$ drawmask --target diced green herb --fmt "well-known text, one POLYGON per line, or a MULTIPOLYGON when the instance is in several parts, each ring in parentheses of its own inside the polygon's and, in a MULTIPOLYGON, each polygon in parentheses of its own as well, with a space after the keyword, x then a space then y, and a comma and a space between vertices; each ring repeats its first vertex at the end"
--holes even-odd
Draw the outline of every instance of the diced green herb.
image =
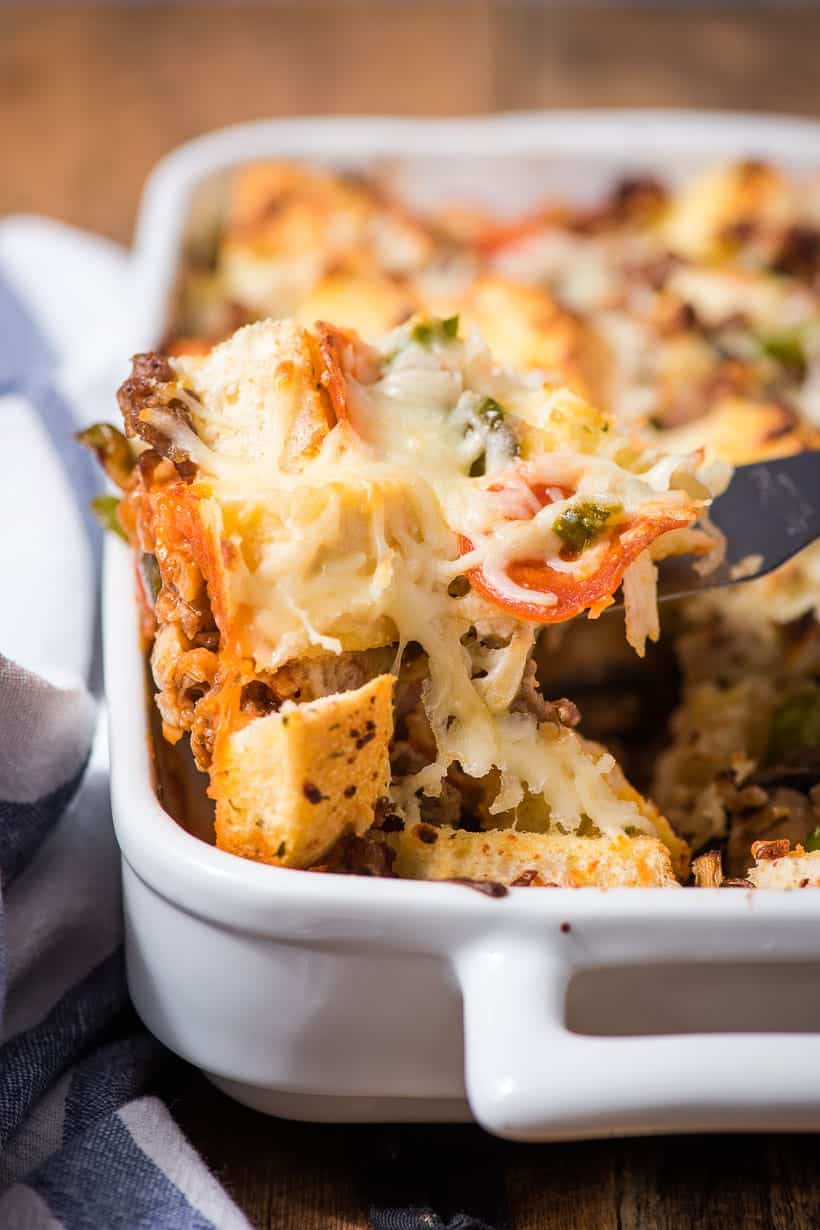
POLYGON ((107 423, 98 423, 78 432, 75 437, 81 444, 95 452, 99 461, 109 478, 122 489, 128 479, 135 463, 135 458, 129 441, 118 429, 107 423))
POLYGON ((759 344, 762 352, 783 366, 799 370, 805 368, 805 356, 804 341, 801 331, 797 329, 786 329, 759 337, 759 344))
POLYGON ((796 754, 807 749, 820 746, 820 688, 809 688, 796 693, 786 699, 775 712, 772 719, 769 744, 769 760, 773 763, 792 760, 796 754))
POLYGON ((552 527, 567 549, 574 553, 580 553, 590 545, 600 534, 611 519, 620 508, 616 505, 604 506, 588 501, 576 504, 567 509, 556 521, 552 527))
MULTIPOLYGON (((477 416, 490 432, 494 433, 496 443, 491 451, 494 457, 496 448, 511 459, 520 454, 520 446, 517 438, 507 422, 503 408, 494 398, 488 396, 482 399, 475 411, 477 416)), ((482 477, 486 472, 486 452, 482 452, 472 465, 469 472, 470 477, 482 477)))
MULTIPOLYGON (((581 814, 581 818, 576 832, 579 837, 588 838, 600 838, 602 835, 601 830, 586 812, 581 814)), ((562 832, 569 832, 559 823, 556 827, 562 832)))
POLYGON ((118 512, 120 501, 117 496, 101 495, 91 500, 91 507, 97 518, 105 529, 112 531, 120 536, 123 540, 127 541, 127 537, 118 518, 118 512))
POLYGON ((411 337, 413 341, 425 346, 429 345, 433 342, 434 332, 431 323, 424 321, 419 321, 413 327, 411 331, 411 337))
POLYGON ((503 409, 497 401, 491 397, 484 397, 479 405, 476 412, 485 424, 492 430, 498 430, 505 424, 505 415, 503 409))
POLYGON ((813 828, 813 830, 806 839, 804 848, 809 852, 820 851, 820 826, 813 828))
POLYGON ((452 341, 457 337, 459 322, 459 316, 455 315, 445 319, 433 318, 427 318, 417 321, 412 327, 410 335, 412 340, 423 346, 430 346, 435 340, 446 341, 452 341))

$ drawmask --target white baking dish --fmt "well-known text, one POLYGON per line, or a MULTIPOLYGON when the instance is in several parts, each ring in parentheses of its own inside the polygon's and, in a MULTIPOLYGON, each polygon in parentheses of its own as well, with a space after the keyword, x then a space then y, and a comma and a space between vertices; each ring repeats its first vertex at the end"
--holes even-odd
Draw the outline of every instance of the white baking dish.
MULTIPOLYGON (((233 1096, 261 1110, 296 1118, 349 1120, 453 1120, 473 1116, 490 1131, 524 1140, 670 1131, 820 1128, 820 892, 513 889, 504 899, 491 899, 463 886, 317 875, 244 862, 194 837, 162 809, 155 794, 146 722, 146 690, 128 552, 113 541, 107 547, 105 590, 105 662, 111 726, 113 810, 122 852, 129 983, 136 1007, 151 1030, 233 1096)), ((389 163, 412 198, 481 198, 502 207, 522 207, 549 187, 595 197, 617 173, 646 169, 673 178, 715 159, 759 154, 787 165, 820 167, 820 124, 775 118, 634 112, 507 116, 449 122, 370 119, 271 121, 228 130, 194 141, 162 162, 146 187, 135 252, 136 349, 154 345, 165 327, 182 247, 209 226, 228 167, 239 161, 281 155, 356 167, 389 163)))

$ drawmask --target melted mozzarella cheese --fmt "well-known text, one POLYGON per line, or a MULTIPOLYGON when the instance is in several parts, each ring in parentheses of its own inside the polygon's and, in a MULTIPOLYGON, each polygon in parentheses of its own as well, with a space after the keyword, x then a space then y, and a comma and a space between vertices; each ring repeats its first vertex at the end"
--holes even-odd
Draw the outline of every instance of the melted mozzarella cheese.
POLYGON ((312 390, 293 377, 307 351, 304 335, 290 325, 266 322, 243 329, 203 362, 176 361, 181 378, 200 402, 192 429, 150 411, 199 466, 198 491, 215 504, 224 536, 236 542, 238 562, 229 574, 235 608, 245 612, 243 648, 262 671, 314 652, 418 642, 428 654, 429 672, 422 698, 438 748, 435 762, 393 785, 394 801, 411 818, 417 816, 419 792, 436 796, 449 766, 456 761, 475 779, 498 770, 501 785, 491 810, 508 812, 529 795, 543 795, 553 822, 574 831, 586 816, 603 832, 631 826, 646 832, 650 826, 634 801, 621 799, 607 775, 613 767, 569 730, 538 725, 533 715, 508 711, 521 683, 533 637, 532 627, 490 606, 474 592, 456 598, 447 590, 451 579, 475 565, 504 597, 542 603, 547 614, 557 597, 516 586, 507 573, 513 560, 541 559, 558 569, 586 576, 606 551, 606 542, 592 546, 575 560, 562 560, 554 522, 572 502, 566 491, 619 505, 626 516, 684 506, 688 498, 674 486, 681 475, 697 486, 697 469, 691 458, 637 457, 598 415, 572 394, 543 388, 533 376, 518 378, 495 367, 479 338, 414 341, 407 327, 383 341, 380 379, 366 385, 347 380, 354 427, 340 422, 328 432, 319 451, 296 470, 278 464, 296 405, 312 390), (536 483, 554 494, 544 506, 532 495, 536 483), (505 415, 480 415, 488 397, 505 415), (478 458, 483 457, 484 476, 469 476, 478 458), (460 536, 473 544, 464 557, 460 536), (480 643, 491 634, 498 649, 480 643))

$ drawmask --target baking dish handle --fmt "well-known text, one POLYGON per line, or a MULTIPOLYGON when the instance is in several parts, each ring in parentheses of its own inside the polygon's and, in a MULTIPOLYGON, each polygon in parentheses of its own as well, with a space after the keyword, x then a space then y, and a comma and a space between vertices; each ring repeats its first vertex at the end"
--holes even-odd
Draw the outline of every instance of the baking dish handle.
POLYGON ((474 1115, 483 1127, 498 1135, 521 1140, 573 1139, 670 1131, 747 1130, 805 1130, 816 1125, 820 1095, 820 1034, 725 1033, 652 1036, 591 1036, 572 1033, 564 1022, 564 1000, 574 967, 549 946, 524 937, 504 936, 471 944, 456 956, 455 965, 464 1000, 466 1092, 474 1115))

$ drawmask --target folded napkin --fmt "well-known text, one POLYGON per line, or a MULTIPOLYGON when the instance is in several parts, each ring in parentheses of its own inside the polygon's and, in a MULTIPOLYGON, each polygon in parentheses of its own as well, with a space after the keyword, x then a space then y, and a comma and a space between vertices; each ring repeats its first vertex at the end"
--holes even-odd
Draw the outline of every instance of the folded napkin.
MULTIPOLYGON (((172 1058, 142 1027, 131 1009, 124 977, 119 860, 109 812, 106 730, 99 661, 96 599, 101 531, 87 513, 90 498, 103 484, 92 462, 72 438, 77 426, 112 416, 113 392, 131 347, 125 322, 116 319, 116 304, 126 302, 126 254, 114 245, 44 220, 20 218, 0 223, 0 874, 0 1226, 5 1230, 209 1230, 248 1230, 249 1223, 192 1148, 152 1089, 161 1068, 172 1058)), ((426 1204, 392 1207, 388 1201, 369 1210, 372 1230, 493 1230, 485 1221, 462 1213, 445 1222, 426 1204)))

